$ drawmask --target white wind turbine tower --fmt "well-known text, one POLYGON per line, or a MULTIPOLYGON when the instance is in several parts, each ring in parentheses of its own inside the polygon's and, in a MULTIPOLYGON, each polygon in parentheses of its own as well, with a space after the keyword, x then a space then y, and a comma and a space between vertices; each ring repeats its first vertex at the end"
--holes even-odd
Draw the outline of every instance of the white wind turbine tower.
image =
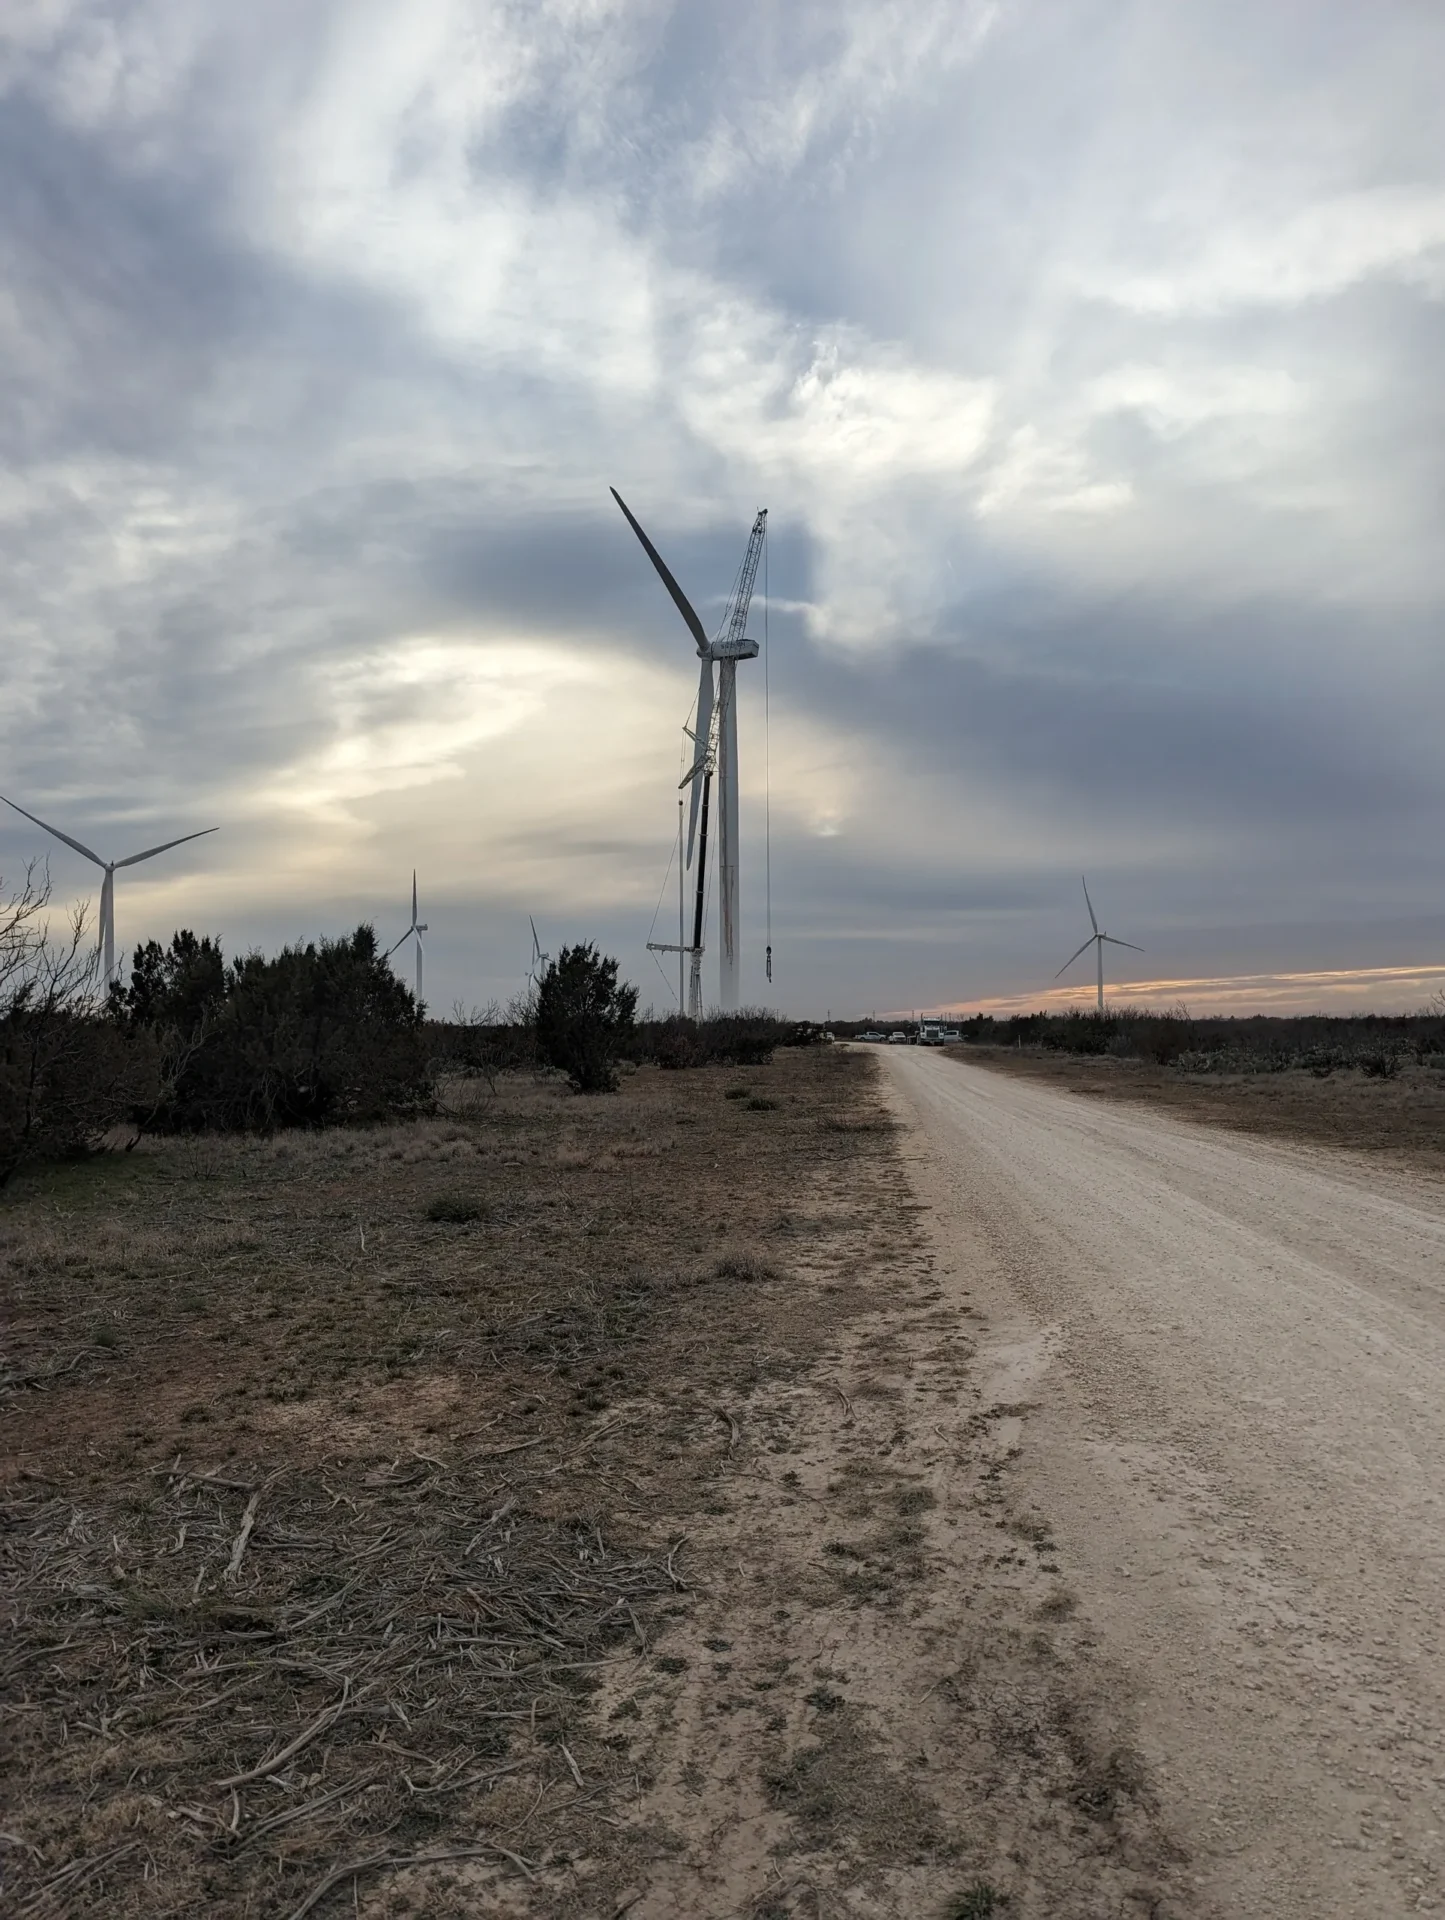
POLYGON ((639 523, 614 487, 612 494, 654 566, 694 639, 700 664, 695 732, 696 759, 681 785, 692 787, 686 863, 691 867, 701 801, 702 835, 698 860, 692 947, 693 1016, 700 1014, 700 966, 705 898, 706 839, 711 781, 715 770, 719 789, 719 896, 720 960, 719 1005, 724 1012, 736 1011, 739 1003, 740 942, 740 904, 736 663, 759 655, 759 642, 745 636, 745 626, 766 531, 767 509, 758 511, 741 567, 717 637, 710 641, 696 612, 639 523), (717 664, 716 701, 712 675, 717 664))
POLYGON ((424 951, 421 935, 428 930, 427 923, 419 922, 418 911, 417 877, 414 869, 413 878, 411 923, 406 931, 388 952, 387 958, 398 951, 408 939, 415 937, 415 999, 420 1006, 423 996, 423 973, 424 951))
POLYGON ((1105 943, 1118 945, 1134 951, 1143 952, 1142 948, 1115 938, 1100 930, 1088 895, 1086 879, 1083 883, 1086 904, 1093 929, 1092 934, 1070 958, 1054 977, 1060 979, 1069 966, 1092 945, 1097 948, 1097 1011, 1101 1015, 1105 1012, 1104 985, 1103 949, 1105 943))
POLYGON ((105 987, 109 987, 116 976, 114 924, 114 875, 120 869, 135 865, 186 842, 216 832, 215 828, 200 830, 116 861, 107 862, 92 850, 59 829, 46 823, 6 798, 7 805, 100 868, 103 874, 99 916, 99 944, 105 987))

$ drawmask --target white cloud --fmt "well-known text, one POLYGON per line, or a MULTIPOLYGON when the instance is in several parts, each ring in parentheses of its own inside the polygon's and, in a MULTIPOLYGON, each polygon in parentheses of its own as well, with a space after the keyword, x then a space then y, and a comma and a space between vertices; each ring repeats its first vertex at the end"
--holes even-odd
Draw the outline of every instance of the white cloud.
POLYGON ((1036 426, 1028 425, 1014 429, 979 495, 976 508, 985 519, 1002 513, 1058 515, 1108 515, 1128 506, 1134 498, 1133 486, 1125 479, 1103 477, 1093 471, 1082 448, 1063 439, 1048 439, 1036 426))
POLYGON ((1087 383, 1082 392, 1085 409, 1100 416, 1122 411, 1138 414, 1160 437, 1173 438, 1215 421, 1242 418, 1257 422, 1299 413, 1307 403, 1307 393, 1299 378, 1282 368, 1205 364, 1194 367, 1136 363, 1115 368, 1087 383))
POLYGON ((1231 215, 1210 222, 1207 231, 1191 233, 1191 257, 1186 262, 1085 282, 1086 289, 1138 314, 1173 318, 1195 314, 1214 315, 1249 307, 1294 306, 1329 298, 1371 277, 1392 277, 1414 284, 1434 298, 1445 296, 1445 191, 1436 185, 1402 184, 1337 195, 1297 207, 1272 220, 1231 215))

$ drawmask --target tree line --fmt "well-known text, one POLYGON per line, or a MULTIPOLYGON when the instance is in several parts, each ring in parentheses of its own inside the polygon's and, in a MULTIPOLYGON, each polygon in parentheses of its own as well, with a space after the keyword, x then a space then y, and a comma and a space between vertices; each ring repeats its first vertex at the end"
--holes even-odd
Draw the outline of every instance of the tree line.
POLYGON ((792 1030, 768 1013, 746 1012, 699 1022, 637 1018, 637 990, 619 979, 618 962, 585 943, 563 948, 534 990, 503 1012, 495 1007, 434 1021, 391 969, 369 924, 346 935, 226 960, 219 940, 186 930, 136 948, 127 980, 103 988, 83 911, 53 933, 45 871, 32 866, 17 889, 0 890, 0 1185, 27 1159, 82 1155, 108 1143, 134 1145, 145 1133, 258 1132, 416 1117, 446 1105, 458 1084, 493 1088, 498 1073, 517 1068, 552 1069, 581 1094, 615 1092, 623 1061, 677 1068, 764 1060, 792 1030))

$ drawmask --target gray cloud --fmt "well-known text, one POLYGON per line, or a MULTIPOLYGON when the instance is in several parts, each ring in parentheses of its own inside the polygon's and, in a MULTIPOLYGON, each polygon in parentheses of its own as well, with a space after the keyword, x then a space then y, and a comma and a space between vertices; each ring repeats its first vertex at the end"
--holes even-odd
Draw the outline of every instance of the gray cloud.
MULTIPOLYGON (((1161 964, 1221 972, 1416 961, 1445 931, 1439 756, 1445 176, 1435 94, 1445 23, 1435 7, 1097 5, 710 7, 653 0, 603 9, 330 5, 194 19, 158 0, 73 0, 1 29, 1 571, 8 656, 0 738, 6 788, 103 839, 223 817, 226 836, 130 896, 147 932, 208 914, 240 943, 387 911, 413 861, 435 875, 437 995, 480 998, 520 970, 525 909, 608 938, 646 978, 645 924, 663 877, 690 648, 605 491, 619 485, 702 605, 720 604, 756 504, 771 506, 774 931, 786 1004, 905 1004, 1046 982, 1086 864, 1161 964)), ((745 933, 761 994, 761 687, 746 670, 745 933)), ((13 868, 34 836, 0 821, 0 864, 13 868)))

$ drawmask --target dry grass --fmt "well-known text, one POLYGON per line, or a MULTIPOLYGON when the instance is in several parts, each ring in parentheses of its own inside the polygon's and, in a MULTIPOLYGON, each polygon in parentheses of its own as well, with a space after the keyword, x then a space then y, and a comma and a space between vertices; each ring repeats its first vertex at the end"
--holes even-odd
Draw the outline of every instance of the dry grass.
POLYGON ((1087 1625, 1043 1608, 1055 1577, 989 1571, 1008 1508, 966 1385, 970 1345, 932 1287, 927 1249, 867 1054, 781 1051, 768 1069, 632 1073, 615 1099, 579 1100, 553 1082, 513 1077, 473 1119, 253 1141, 167 1141, 88 1165, 34 1173, 0 1202, 0 1280, 10 1341, 3 1367, 7 1766, 5 1910, 26 1916, 421 1916, 610 1914, 642 1887, 639 1915, 934 1911, 986 1871, 1021 1919, 1055 1910, 1076 1864, 1088 1882, 1069 1912, 1114 1913, 1122 1887, 1155 1883, 1133 1835, 1142 1796, 1057 1675, 1029 1650, 1045 1630, 1087 1657, 1087 1625), (941 1388, 962 1397, 941 1479, 941 1388), (965 1608, 973 1679, 954 1687, 965 1608), (851 1682, 827 1648, 854 1647, 851 1682))
MULTIPOLYGON (((758 1119, 722 1098, 718 1076, 642 1073, 618 1101, 578 1101, 550 1083, 518 1079, 476 1120, 250 1140, 149 1142, 133 1156, 35 1175, 6 1200, 0 1243, 12 1341, 3 1378, 10 1447, 4 1576, 11 1607, 13 1911, 170 1914, 298 1911, 348 1861, 365 1882, 418 1856, 480 1843, 484 1870, 523 1889, 551 1857, 606 1834, 597 1816, 631 1778, 592 1725, 588 1702, 599 1666, 645 1653, 650 1611, 685 1587, 686 1548, 655 1516, 689 1508, 686 1487, 643 1493, 631 1469, 655 1452, 654 1471, 684 1462, 703 1363, 689 1361, 690 1392, 677 1395, 673 1374, 707 1318, 731 1392, 793 1363, 784 1266, 735 1229, 735 1218, 776 1221, 819 1151, 811 1128, 773 1134, 765 1166, 747 1152, 758 1119), (730 1194, 719 1156, 739 1171, 730 1194)), ((863 1070, 837 1057, 793 1060, 755 1076, 796 1119, 856 1104, 863 1070)), ((351 1899, 345 1873, 319 1904, 351 1899)))
POLYGON ((1445 1074, 1430 1068, 1403 1068, 1395 1079, 1384 1080, 1346 1069, 1321 1078, 1307 1072, 1191 1075, 1140 1060, 1076 1056, 1037 1050, 966 1046, 948 1051, 961 1060, 1043 1082, 1092 1097, 1148 1104, 1183 1118, 1268 1137, 1396 1154, 1437 1170, 1445 1166, 1445 1074))

